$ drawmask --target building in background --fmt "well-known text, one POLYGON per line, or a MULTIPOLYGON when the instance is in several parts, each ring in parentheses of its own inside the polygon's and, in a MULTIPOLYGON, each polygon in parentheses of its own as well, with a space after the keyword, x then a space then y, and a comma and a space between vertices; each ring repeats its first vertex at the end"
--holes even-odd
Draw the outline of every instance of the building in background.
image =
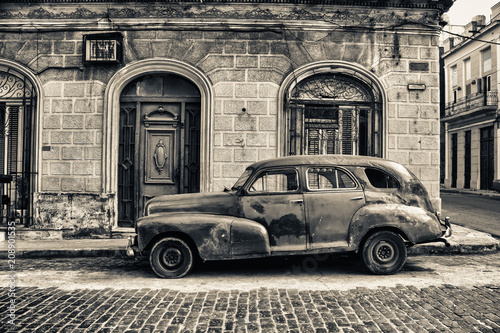
POLYGON ((435 203, 439 206, 439 34, 442 14, 452 5, 453 0, 445 0, 241 1, 129 1, 31 0, 3 1, 0 11, 0 112, 2 131, 0 162, 2 187, 2 219, 19 218, 29 227, 105 230, 117 227, 131 227, 140 215, 145 201, 156 195, 221 190, 234 182, 249 163, 277 156, 300 154, 353 154, 384 157, 400 162, 410 168, 426 185, 435 203))
POLYGON ((445 148, 443 152, 445 159, 444 186, 462 189, 491 189, 494 179, 500 178, 499 143, 500 138, 499 130, 498 71, 500 67, 499 47, 500 43, 500 2, 492 7, 491 22, 486 22, 485 16, 476 16, 465 27, 463 33, 464 38, 449 37, 444 43, 444 53, 442 57, 445 70, 445 114, 442 120, 445 127, 445 148))

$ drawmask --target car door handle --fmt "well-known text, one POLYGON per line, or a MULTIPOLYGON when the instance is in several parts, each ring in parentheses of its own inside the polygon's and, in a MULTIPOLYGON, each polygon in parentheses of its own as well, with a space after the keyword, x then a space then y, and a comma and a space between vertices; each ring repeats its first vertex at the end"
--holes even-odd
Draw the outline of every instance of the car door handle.
POLYGON ((362 196, 358 196, 360 197, 356 197, 349 199, 353 201, 361 200, 365 197, 362 196))
POLYGON ((297 199, 295 200, 290 200, 290 203, 303 203, 303 199, 297 199))

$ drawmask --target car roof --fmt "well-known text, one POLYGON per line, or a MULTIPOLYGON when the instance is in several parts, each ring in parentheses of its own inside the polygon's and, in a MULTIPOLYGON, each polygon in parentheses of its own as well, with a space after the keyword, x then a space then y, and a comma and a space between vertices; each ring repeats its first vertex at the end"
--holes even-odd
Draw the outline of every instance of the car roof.
POLYGON ((265 160, 251 164, 249 167, 255 170, 271 167, 294 166, 322 165, 343 166, 354 166, 378 168, 389 172, 395 174, 405 180, 408 180, 415 177, 412 173, 402 165, 396 162, 382 158, 356 155, 298 155, 281 157, 265 160))
POLYGON ((274 167, 294 165, 295 166, 303 165, 320 164, 343 165, 368 166, 373 166, 388 167, 398 163, 392 161, 376 157, 361 156, 355 155, 295 155, 293 156, 288 156, 275 158, 261 161, 251 164, 249 167, 256 169, 267 167, 274 167))

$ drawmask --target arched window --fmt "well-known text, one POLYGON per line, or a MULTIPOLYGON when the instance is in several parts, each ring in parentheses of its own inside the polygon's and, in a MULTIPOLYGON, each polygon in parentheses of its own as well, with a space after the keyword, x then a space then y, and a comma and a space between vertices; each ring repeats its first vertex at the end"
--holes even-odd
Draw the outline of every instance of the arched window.
POLYGON ((299 81, 289 88, 285 103, 286 107, 285 116, 287 139, 286 144, 287 154, 292 155, 346 154, 352 155, 381 156, 382 97, 377 87, 359 75, 340 72, 331 72, 312 75, 299 81))
POLYGON ((32 82, 24 75, 12 69, 0 72, 0 203, 0 217, 2 221, 20 218, 25 227, 31 225, 32 213, 32 200, 34 181, 34 155, 35 139, 34 130, 37 95, 32 82))

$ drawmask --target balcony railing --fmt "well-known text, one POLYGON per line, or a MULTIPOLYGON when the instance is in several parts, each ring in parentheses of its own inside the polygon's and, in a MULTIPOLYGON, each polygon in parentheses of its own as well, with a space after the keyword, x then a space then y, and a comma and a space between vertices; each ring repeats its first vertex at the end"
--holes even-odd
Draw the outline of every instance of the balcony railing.
POLYGON ((454 102, 447 103, 445 110, 446 116, 450 116, 485 106, 491 106, 496 108, 498 105, 498 93, 495 89, 494 91, 489 91, 485 93, 478 93, 469 95, 465 97, 461 98, 454 102))

